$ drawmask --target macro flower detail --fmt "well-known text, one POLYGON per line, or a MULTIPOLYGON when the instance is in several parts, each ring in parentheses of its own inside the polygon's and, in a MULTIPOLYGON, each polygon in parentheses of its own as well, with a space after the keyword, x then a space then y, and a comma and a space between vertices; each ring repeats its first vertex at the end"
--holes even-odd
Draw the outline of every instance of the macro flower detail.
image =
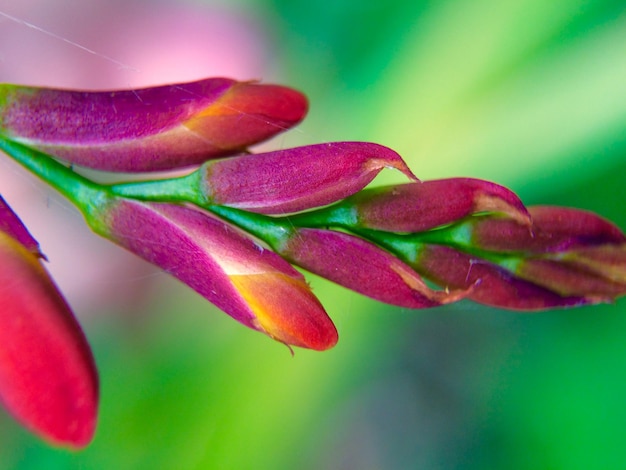
POLYGON ((300 273, 275 253, 262 247, 233 227, 198 209, 177 205, 114 199, 101 207, 94 216, 93 227, 97 232, 175 276, 245 326, 264 333, 285 344, 318 350, 328 349, 337 342, 337 332, 332 322, 300 273))
POLYGON ((528 207, 532 222, 530 227, 502 216, 477 216, 424 237, 417 244, 414 265, 417 270, 440 285, 459 288, 475 282, 475 288, 468 294, 473 300, 499 307, 532 310, 612 301, 626 293, 626 237, 615 225, 592 213, 568 208, 545 206, 528 207))
POLYGON ((51 442, 61 445, 78 448, 87 445, 93 437, 97 418, 98 396, 98 381, 94 360, 86 340, 69 307, 41 263, 39 254, 21 240, 25 237, 35 241, 25 231, 21 222, 0 196, 0 400, 15 418, 34 433, 51 442), (17 230, 5 230, 7 226, 17 230))
POLYGON ((212 78, 194 82, 122 91, 77 91, 7 85, 0 85, 0 132, 11 139, 51 154, 73 164, 101 170, 130 172, 162 170, 199 164, 211 158, 244 152, 247 147, 276 135, 301 121, 307 112, 307 99, 300 93, 287 87, 244 82, 223 78, 212 78))

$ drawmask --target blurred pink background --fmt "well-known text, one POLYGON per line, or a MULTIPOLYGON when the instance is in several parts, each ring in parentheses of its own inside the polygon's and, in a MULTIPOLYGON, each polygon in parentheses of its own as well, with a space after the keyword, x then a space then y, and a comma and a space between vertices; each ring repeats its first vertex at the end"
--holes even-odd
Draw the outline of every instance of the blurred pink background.
MULTIPOLYGON (((0 82, 84 89, 128 88, 191 80, 212 76, 225 76, 246 80, 264 78, 269 57, 267 36, 249 15, 232 8, 196 5, 179 1, 159 2, 117 0, 25 0, 20 2, 0 0, 0 82)), ((145 281, 164 274, 108 242, 90 233, 81 216, 69 203, 7 158, 0 160, 0 192, 23 220, 49 259, 47 267, 79 316, 104 308, 129 310, 148 285, 145 281)))

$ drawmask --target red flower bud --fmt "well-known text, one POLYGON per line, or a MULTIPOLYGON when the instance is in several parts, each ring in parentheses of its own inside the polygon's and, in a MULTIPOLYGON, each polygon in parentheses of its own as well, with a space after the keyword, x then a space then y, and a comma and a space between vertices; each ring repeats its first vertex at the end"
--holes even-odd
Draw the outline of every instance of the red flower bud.
POLYGON ((15 418, 32 432, 56 444, 82 448, 91 441, 95 429, 98 401, 98 380, 94 361, 88 344, 69 307, 42 265, 37 252, 33 252, 32 242, 36 243, 4 201, 0 198, 0 279, 0 399, 15 418), (24 238, 29 242, 22 245, 24 238), (14 229, 5 230, 7 226, 14 229))

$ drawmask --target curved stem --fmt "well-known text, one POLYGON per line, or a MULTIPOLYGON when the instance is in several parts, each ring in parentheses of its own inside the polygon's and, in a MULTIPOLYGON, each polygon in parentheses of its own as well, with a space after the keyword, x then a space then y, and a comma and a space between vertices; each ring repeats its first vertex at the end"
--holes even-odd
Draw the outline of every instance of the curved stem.
POLYGON ((31 172, 50 185, 66 197, 83 212, 86 216, 92 212, 94 208, 100 205, 103 199, 109 199, 109 193, 105 188, 82 176, 57 161, 49 155, 11 140, 0 134, 0 149, 31 172))
POLYGON ((302 213, 289 216, 289 220, 292 225, 299 227, 319 227, 334 226, 348 229, 358 223, 357 214, 355 208, 351 206, 347 206, 340 202, 331 206, 321 208, 302 213))
POLYGON ((294 230, 287 217, 277 218, 255 213, 245 211, 225 206, 211 205, 206 209, 237 226, 249 233, 264 241, 274 250, 280 251, 279 247, 290 237, 293 235, 294 230))
POLYGON ((147 201, 166 202, 187 202, 195 204, 201 207, 207 207, 210 203, 199 188, 201 187, 201 174, 198 170, 180 177, 173 178, 135 182, 121 183, 108 186, 108 190, 113 194, 120 196, 147 201))
POLYGON ((510 266, 520 259, 519 255, 515 253, 498 253, 476 248, 469 245, 456 242, 452 236, 446 234, 444 230, 411 234, 402 234, 373 230, 365 230, 349 229, 354 233, 359 236, 375 243, 392 252, 409 264, 415 263, 421 249, 426 245, 440 245, 447 246, 453 249, 504 267, 510 266))

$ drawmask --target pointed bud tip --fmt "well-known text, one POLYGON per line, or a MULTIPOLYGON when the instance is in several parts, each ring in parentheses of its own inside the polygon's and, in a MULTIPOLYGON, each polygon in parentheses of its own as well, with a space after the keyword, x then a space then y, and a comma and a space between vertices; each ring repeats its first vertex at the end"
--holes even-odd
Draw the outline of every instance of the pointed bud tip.
POLYGON ((290 347, 293 346, 316 351, 324 351, 332 348, 338 343, 338 334, 335 327, 313 328, 305 328, 299 331, 295 332, 295 334, 284 331, 277 331, 276 325, 264 325, 259 322, 260 329, 273 339, 290 347))
POLYGON ((243 83, 233 88, 233 91, 236 97, 243 97, 247 103, 251 112, 264 116, 269 119, 273 119, 292 124, 299 122, 304 118, 308 111, 308 100, 304 94, 294 89, 279 85, 247 83, 243 83))
POLYGON ((385 168, 398 170, 414 182, 418 182, 420 181, 408 166, 402 157, 394 150, 388 147, 379 144, 366 142, 347 142, 347 144, 351 144, 360 147, 364 153, 372 156, 367 163, 367 166, 373 171, 385 168))
POLYGON ((296 278, 283 273, 275 272, 267 272, 262 274, 246 275, 231 275, 230 279, 244 298, 255 315, 254 326, 257 330, 284 344, 320 351, 333 347, 338 342, 338 333, 332 321, 303 278, 296 278))
POLYGON ((29 232, 17 215, 6 202, 0 194, 0 231, 7 234, 17 241, 32 253, 41 258, 46 259, 45 255, 40 251, 39 244, 29 232))
POLYGON ((308 101, 305 95, 294 89, 280 85, 262 84, 251 82, 240 82, 235 84, 204 112, 203 116, 216 116, 249 115, 254 116, 258 119, 266 119, 265 125, 290 126, 301 121, 305 116, 308 110, 308 101))
POLYGON ((203 139, 213 149, 214 155, 230 155, 244 151, 248 147, 270 138, 281 132, 288 130, 303 119, 308 109, 308 103, 306 97, 298 91, 282 86, 242 82, 235 84, 214 102, 210 104, 203 110, 182 123, 184 127, 203 139))
POLYGON ((60 422, 56 428, 46 433, 39 433, 42 431, 34 431, 47 441, 52 445, 69 449, 70 450, 80 450, 88 446, 93 440, 96 427, 96 421, 95 416, 88 419, 77 418, 68 425, 60 422))

